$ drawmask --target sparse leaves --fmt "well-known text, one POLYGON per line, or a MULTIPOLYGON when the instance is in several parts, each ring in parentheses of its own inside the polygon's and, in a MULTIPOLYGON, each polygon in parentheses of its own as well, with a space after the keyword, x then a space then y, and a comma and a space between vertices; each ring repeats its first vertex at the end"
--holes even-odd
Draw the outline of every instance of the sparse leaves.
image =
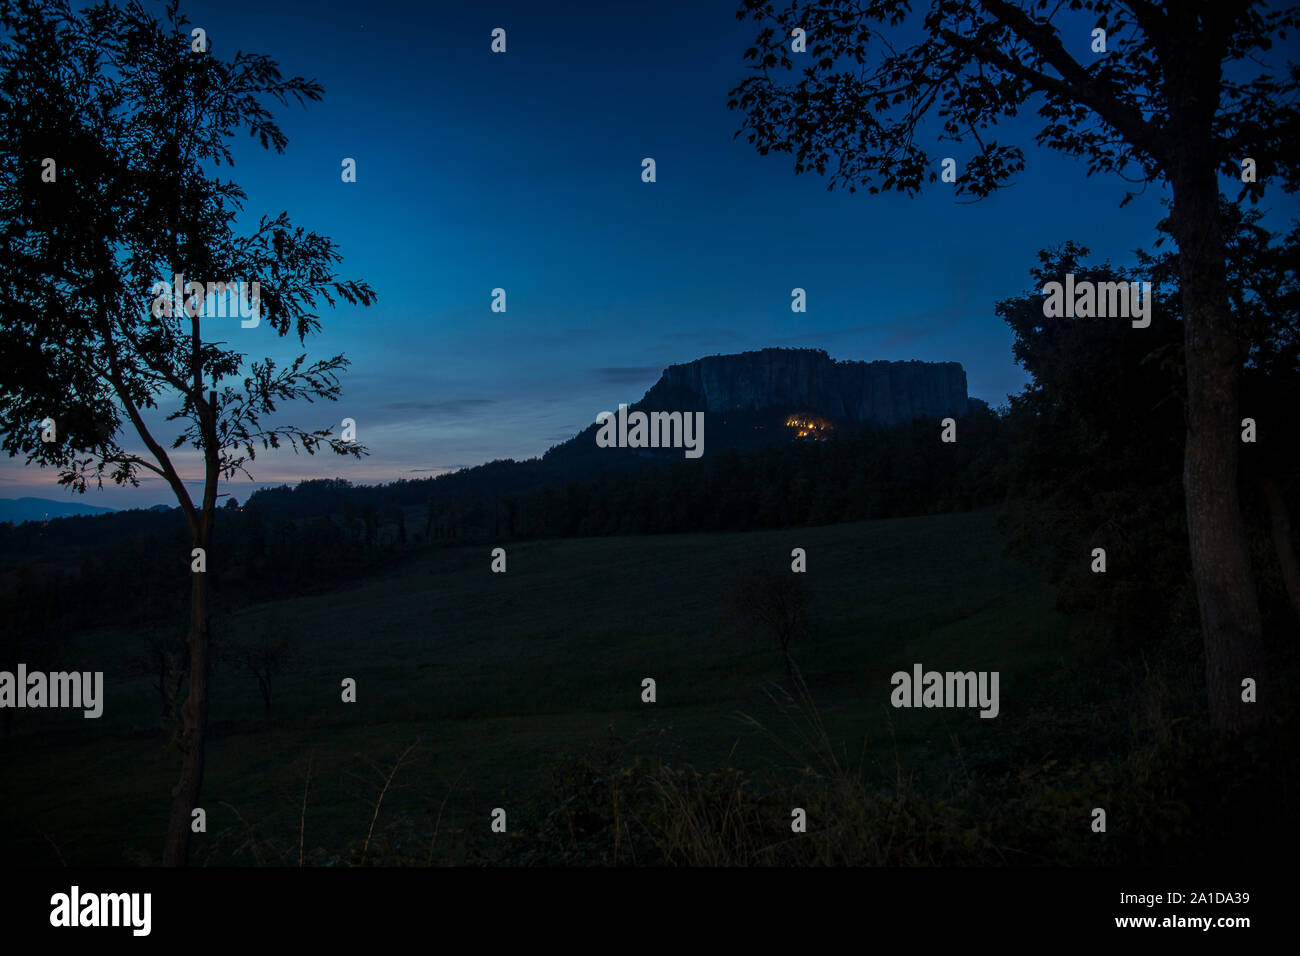
POLYGON ((338 398, 342 355, 308 364, 303 356, 283 370, 270 361, 252 362, 217 337, 226 334, 206 315, 153 315, 154 285, 178 273, 195 282, 260 283, 259 315, 281 336, 294 332, 300 342, 319 329, 319 306, 369 306, 376 297, 369 284, 337 275, 341 254, 332 240, 293 224, 286 213, 260 219, 251 235, 234 231, 246 195, 237 185, 208 175, 207 166, 232 165, 230 143, 241 128, 267 148, 282 150, 286 142, 267 104, 316 101, 323 91, 315 81, 283 77, 274 61, 260 54, 237 53, 229 59, 189 51, 189 23, 173 0, 157 15, 138 1, 74 10, 66 0, 40 4, 0 0, 0 255, 7 267, 0 275, 0 449, 60 470, 60 481, 82 491, 91 483, 137 484, 143 470, 168 480, 193 526, 198 513, 164 446, 150 432, 143 413, 160 405, 175 406, 167 420, 183 423, 169 447, 193 446, 203 452, 208 483, 243 472, 256 447, 364 454, 363 447, 291 425, 262 425, 281 403, 338 398), (29 425, 51 414, 59 421, 62 441, 44 444, 29 425), (58 184, 42 183, 32 156, 61 156, 58 184), (129 422, 145 448, 123 445, 122 432, 129 422))

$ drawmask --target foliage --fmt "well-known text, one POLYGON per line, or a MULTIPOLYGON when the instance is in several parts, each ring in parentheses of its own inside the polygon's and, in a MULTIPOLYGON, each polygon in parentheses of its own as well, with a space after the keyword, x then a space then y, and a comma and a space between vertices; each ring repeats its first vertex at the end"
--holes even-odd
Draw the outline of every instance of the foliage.
POLYGON ((1242 190, 1258 200, 1265 178, 1277 178, 1289 192, 1296 189, 1300 158, 1293 145, 1300 122, 1291 63, 1266 54, 1300 24, 1300 9, 1289 5, 1136 2, 1087 0, 1066 4, 1037 0, 933 0, 922 13, 901 0, 795 0, 785 5, 766 0, 742 0, 736 16, 762 25, 745 55, 753 73, 732 91, 729 106, 742 112, 741 134, 763 154, 780 151, 794 156, 796 173, 827 175, 830 187, 914 193, 939 179, 937 165, 921 131, 971 150, 954 185, 957 194, 981 198, 1008 184, 1026 166, 1023 148, 997 140, 999 123, 1033 105, 1041 121, 1035 143, 1086 160, 1088 173, 1112 173, 1139 185, 1168 176, 1180 161, 1176 130, 1191 118, 1186 101, 1189 93, 1200 98, 1196 109, 1210 111, 1205 128, 1219 172, 1238 177, 1240 157, 1268 157, 1268 174, 1242 190), (1075 58, 1069 37, 1087 37, 1095 27, 1106 31, 1106 54, 1075 58), (791 37, 795 27, 807 32, 807 54, 792 52, 791 37), (1188 64, 1200 64, 1193 91, 1181 82, 1188 64))
POLYGON ((229 142, 244 127, 265 146, 282 152, 286 142, 264 103, 319 100, 320 85, 298 77, 286 79, 265 55, 238 53, 229 61, 190 49, 188 23, 172 1, 159 21, 137 1, 120 6, 104 2, 80 11, 61 0, 45 4, 5 2, 0 11, 7 34, 0 55, 0 251, 7 266, 0 280, 0 426, 4 451, 59 470, 61 482, 83 492, 89 483, 137 484, 142 471, 166 479, 194 529, 196 510, 162 439, 155 438, 144 418, 147 410, 174 404, 167 420, 181 422, 170 448, 188 445, 205 452, 209 485, 244 471, 258 450, 286 444, 311 452, 322 446, 356 456, 362 448, 331 436, 329 430, 262 424, 284 402, 338 397, 338 374, 349 364, 341 355, 308 363, 304 354, 282 368, 270 359, 252 361, 213 337, 225 335, 187 292, 183 307, 158 315, 155 286, 179 274, 199 283, 259 281, 258 317, 283 337, 292 331, 300 340, 319 329, 317 303, 370 304, 376 296, 367 284, 335 275, 340 253, 329 239, 294 225, 285 213, 260 219, 250 234, 236 232, 246 193, 211 172, 234 161, 229 142), (54 419, 60 440, 46 443, 33 422, 54 419), (146 448, 136 450, 121 439, 129 424, 146 448), (43 178, 43 157, 55 160, 53 182, 43 178))

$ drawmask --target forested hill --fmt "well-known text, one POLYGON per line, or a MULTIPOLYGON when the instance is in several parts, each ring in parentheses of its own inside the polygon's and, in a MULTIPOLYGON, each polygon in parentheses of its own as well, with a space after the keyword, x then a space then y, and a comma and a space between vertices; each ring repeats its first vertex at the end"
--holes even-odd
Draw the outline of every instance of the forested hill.
MULTIPOLYGON (((732 355, 711 356, 668 368, 631 410, 707 412, 702 458, 684 464, 699 474, 718 456, 791 446, 806 439, 823 440, 910 422, 921 416, 961 415, 970 409, 985 409, 984 403, 967 397, 965 372, 959 363, 835 361, 824 350, 771 348, 732 355)), ((602 448, 596 444, 595 409, 592 424, 537 459, 495 461, 439 476, 360 487, 342 479, 313 480, 254 492, 246 501, 265 522, 372 513, 392 521, 397 509, 432 509, 429 527, 441 526, 450 537, 496 534, 502 519, 506 528, 546 533, 584 521, 559 516, 546 497, 548 517, 539 523, 537 507, 522 519, 511 519, 507 502, 575 483, 613 482, 631 475, 659 473, 684 460, 682 449, 602 448)), ((25 525, 0 523, 0 564, 53 555, 175 529, 181 519, 174 509, 150 509, 90 517, 63 517, 25 525)), ((689 484, 691 476, 678 472, 673 485, 689 484)), ((648 523, 636 517, 630 523, 641 527, 648 523)), ((239 498, 238 483, 227 488, 239 498)))

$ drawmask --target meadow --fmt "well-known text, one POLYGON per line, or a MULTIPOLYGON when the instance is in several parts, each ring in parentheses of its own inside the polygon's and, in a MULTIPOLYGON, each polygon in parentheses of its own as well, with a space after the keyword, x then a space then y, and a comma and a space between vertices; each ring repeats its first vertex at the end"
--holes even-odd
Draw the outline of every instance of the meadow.
MULTIPOLYGON (((203 797, 208 833, 195 839, 199 864, 398 862, 460 862, 494 856, 488 828, 492 807, 507 810, 509 839, 528 838, 557 797, 547 786, 555 761, 615 738, 671 758, 674 766, 794 779, 827 759, 827 748, 868 785, 889 786, 903 775, 937 797, 980 772, 980 759, 1041 730, 1046 760, 1076 756, 1081 740, 1058 721, 1043 727, 1043 707, 1070 714, 1070 695, 1088 692, 1071 674, 1083 653, 1037 572, 1004 556, 990 511, 774 531, 551 540, 512 544, 505 573, 491 573, 489 546, 417 548, 358 585, 261 603, 213 621, 214 644, 261 633, 289 635, 297 645, 297 666, 273 682, 273 712, 268 720, 256 681, 222 663, 213 674, 211 729, 203 797), (809 637, 790 649, 803 681, 789 681, 770 636, 735 624, 726 607, 737 575, 754 566, 789 573, 791 548, 806 550, 812 618, 809 637), (928 669, 1000 671, 1001 713, 989 721, 973 710, 897 710, 889 707, 890 675, 920 662, 928 669), (818 730, 789 709, 787 693, 817 712, 818 730), (356 703, 341 702, 342 679, 356 680, 356 703), (656 702, 640 699, 646 676, 656 680, 656 702)), ((140 635, 107 627, 67 636, 69 657, 82 669, 104 670, 106 705, 100 720, 26 711, 3 744, 6 797, 0 804, 0 825, 10 864, 156 863, 178 760, 158 722, 158 691, 122 666, 140 635)))

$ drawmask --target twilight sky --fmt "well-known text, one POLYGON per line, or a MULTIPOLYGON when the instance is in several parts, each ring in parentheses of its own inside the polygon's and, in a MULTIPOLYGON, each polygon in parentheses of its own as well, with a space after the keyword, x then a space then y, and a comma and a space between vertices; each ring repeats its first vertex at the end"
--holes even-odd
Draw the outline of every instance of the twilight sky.
MULTIPOLYGON (((973 394, 997 406, 1026 381, 1010 354, 1011 334, 992 312, 995 300, 1025 292, 1036 250, 1072 238, 1120 264, 1153 240, 1162 211, 1156 189, 1121 210, 1122 181, 1085 177, 1083 164, 1032 147, 1032 114, 1002 134, 1025 147, 1029 166, 1016 185, 980 203, 958 204, 949 187, 936 183, 917 198, 827 191, 825 179, 795 175, 788 155, 760 157, 736 132, 741 116, 726 109, 728 91, 747 75, 742 55, 756 27, 736 22, 732 0, 623 4, 457 3, 204 0, 183 5, 220 57, 241 49, 273 55, 285 73, 314 77, 326 88, 323 102, 276 110, 289 147, 277 156, 240 137, 233 178, 248 190, 247 217, 287 210, 295 222, 334 238, 345 256, 341 274, 368 280, 380 295, 376 306, 323 311, 324 333, 307 342, 311 355, 346 354, 353 362, 340 403, 287 410, 284 419, 312 428, 354 418, 368 458, 260 456, 252 470, 260 485, 330 475, 367 483, 420 476, 503 457, 534 457, 592 422, 599 411, 639 399, 667 364, 769 346, 821 347, 837 359, 961 361, 973 394), (790 312, 791 288, 807 289, 808 313, 790 312), (507 29, 508 53, 490 53, 491 30, 507 29), (340 182, 342 158, 357 159, 357 183, 340 182), (506 288, 508 312, 490 311, 492 288, 506 288), (658 182, 641 182, 641 158, 656 159, 658 182)), ((0 497, 65 497, 53 473, 0 458, 0 497)), ((82 502, 118 508, 175 502, 160 481, 87 493, 82 502)), ((251 356, 296 354, 265 325, 245 331, 232 318, 227 340, 251 356)), ((244 479, 228 487, 242 502, 254 487, 244 479)), ((1084 56, 1089 37, 1083 30, 1073 52, 1084 56)))

